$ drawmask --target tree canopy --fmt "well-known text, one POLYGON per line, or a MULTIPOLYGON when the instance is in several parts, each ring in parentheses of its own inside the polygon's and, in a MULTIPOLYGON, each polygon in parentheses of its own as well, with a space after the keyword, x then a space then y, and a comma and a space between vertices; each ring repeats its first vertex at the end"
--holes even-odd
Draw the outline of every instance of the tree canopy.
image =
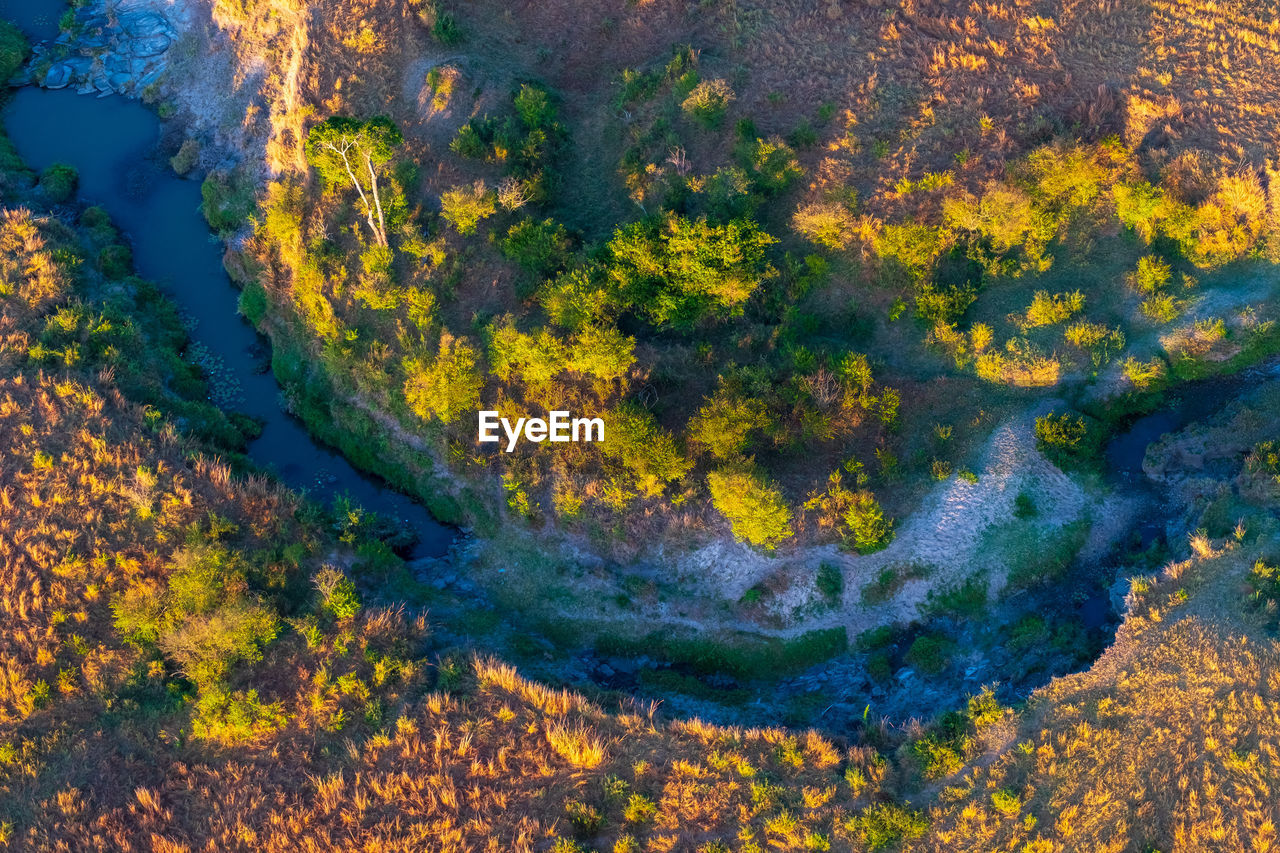
POLYGON ((305 149, 308 161, 327 185, 353 186, 359 195, 368 225, 379 245, 387 246, 387 230, 379 186, 379 175, 403 140, 400 130, 388 117, 380 116, 364 121, 346 116, 334 116, 313 127, 309 133, 305 149))

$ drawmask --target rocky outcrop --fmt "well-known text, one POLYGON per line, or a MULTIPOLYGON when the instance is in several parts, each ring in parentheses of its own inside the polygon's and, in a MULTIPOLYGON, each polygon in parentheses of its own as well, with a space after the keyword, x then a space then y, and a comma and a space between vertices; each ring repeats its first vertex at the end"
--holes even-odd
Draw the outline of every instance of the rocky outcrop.
POLYGON ((26 81, 51 89, 74 87, 81 94, 140 96, 147 87, 157 82, 166 70, 170 50, 177 37, 177 28, 169 18, 144 0, 103 0, 76 10, 72 26, 51 43, 34 46, 26 81))

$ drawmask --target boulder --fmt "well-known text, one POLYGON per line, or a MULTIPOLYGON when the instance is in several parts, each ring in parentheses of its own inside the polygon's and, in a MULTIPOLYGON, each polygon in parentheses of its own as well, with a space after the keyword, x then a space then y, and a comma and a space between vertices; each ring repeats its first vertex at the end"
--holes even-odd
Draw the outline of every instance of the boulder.
POLYGON ((64 88, 72 82, 74 76, 71 67, 65 63, 59 63, 50 67, 44 78, 42 84, 45 88, 52 89, 59 89, 64 88))

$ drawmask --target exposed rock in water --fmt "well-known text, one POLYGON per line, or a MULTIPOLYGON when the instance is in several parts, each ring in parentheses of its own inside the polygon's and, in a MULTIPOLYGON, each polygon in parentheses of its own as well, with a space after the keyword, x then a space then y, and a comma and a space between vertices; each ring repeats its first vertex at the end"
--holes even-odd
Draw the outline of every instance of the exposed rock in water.
POLYGON ((36 45, 30 66, 15 82, 36 84, 53 90, 74 85, 80 94, 140 96, 145 88, 158 81, 166 68, 168 53, 177 36, 177 28, 165 15, 148 5, 145 0, 101 0, 76 11, 73 25, 50 45, 36 45))

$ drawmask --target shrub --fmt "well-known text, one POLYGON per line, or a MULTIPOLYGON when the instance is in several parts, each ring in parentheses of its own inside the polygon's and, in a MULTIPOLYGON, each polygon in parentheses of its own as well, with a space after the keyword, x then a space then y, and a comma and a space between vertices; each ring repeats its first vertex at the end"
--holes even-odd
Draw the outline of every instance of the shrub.
POLYGON ((570 242, 565 228, 551 219, 546 219, 540 223, 528 218, 511 227, 508 231, 501 244, 503 254, 526 270, 540 277, 545 277, 562 268, 568 260, 570 249, 570 242))
POLYGON ((792 224, 796 231, 812 242, 830 249, 839 250, 846 248, 855 236, 855 221, 853 216, 845 205, 834 202, 818 202, 804 205, 796 211, 792 219, 792 224))
POLYGON ((739 160, 756 188, 765 193, 776 193, 782 191, 803 174, 802 170, 793 150, 779 138, 774 137, 767 140, 758 138, 752 141, 740 143, 736 152, 739 160))
POLYGON ((130 248, 123 245, 112 245, 103 248, 99 253, 97 265, 99 270, 106 278, 114 280, 123 279, 132 272, 133 258, 130 248))
POLYGON ((441 196, 442 217, 453 225, 459 234, 468 235, 475 233, 479 222, 497 212, 497 195, 482 181, 478 181, 470 187, 458 187, 445 191, 441 196))
POLYGON ((1155 255, 1146 255, 1139 260, 1136 271, 1130 274, 1129 281, 1132 287, 1144 295, 1151 295, 1163 291, 1169 284, 1172 278, 1172 269, 1168 262, 1155 255))
POLYGON ((198 686, 213 686, 222 680, 236 663, 260 661, 263 648, 278 636, 279 621, 275 613, 259 601, 248 589, 245 567, 237 555, 220 546, 206 545, 184 549, 174 556, 166 590, 161 591, 153 585, 135 584, 112 602, 117 631, 137 642, 155 642, 198 686))
POLYGON ((170 160, 170 164, 177 175, 186 175, 194 168, 198 161, 200 152, 199 143, 193 139, 186 139, 179 150, 170 160))
POLYGON ((873 553, 887 547, 894 538, 893 519, 885 519, 883 511, 875 497, 869 492, 861 492, 854 495, 851 504, 843 516, 847 531, 847 540, 858 553, 863 554, 873 553))
POLYGON ((663 222, 639 222, 616 231, 608 246, 611 258, 607 271, 625 298, 657 325, 689 328, 704 318, 737 315, 762 281, 775 273, 766 258, 766 247, 778 241, 749 220, 735 220, 723 225, 713 225, 705 219, 691 220, 672 214, 663 222))
POLYGON ((312 582, 321 596, 321 606, 338 620, 348 619, 358 614, 362 606, 354 582, 339 570, 331 566, 326 566, 317 573, 312 582))
POLYGON ((843 574, 839 566, 828 562, 823 562, 819 568, 815 580, 815 584, 818 590, 829 603, 835 604, 840 600, 844 589, 844 579, 843 574))
POLYGON ((1066 320, 1083 309, 1084 295, 1079 291, 1051 295, 1046 291, 1041 290, 1034 294, 1031 306, 1027 309, 1024 326, 1029 328, 1055 324, 1066 320))
POLYGON ((477 408, 483 379, 477 367, 478 354, 466 339, 456 338, 446 331, 442 334, 437 357, 429 363, 419 358, 407 358, 404 363, 405 382, 404 387, 405 398, 414 414, 423 419, 437 418, 446 424, 454 422, 465 413, 477 408))
POLYGON ((660 427, 649 412, 633 404, 625 404, 618 407, 607 420, 609 424, 601 451, 608 457, 618 460, 634 475, 636 487, 645 495, 656 498, 669 483, 684 477, 692 465, 680 451, 671 435, 660 427))
POLYGON ((1077 464, 1091 457, 1096 451, 1098 442, 1097 437, 1082 415, 1052 413, 1037 418, 1035 428, 1038 449, 1059 467, 1077 464))
POLYGON ((846 829, 857 837, 872 851, 884 850, 902 841, 921 838, 928 829, 928 821, 921 812, 893 803, 875 803, 846 822, 846 829))
POLYGON ((1142 314, 1153 322, 1159 324, 1166 324, 1173 321, 1181 312, 1181 305, 1171 294, 1161 293, 1143 301, 1141 307, 1142 314))
POLYGON ((1164 362, 1158 358, 1154 358, 1146 362, 1141 361, 1131 355, 1121 366, 1125 375, 1134 385, 1138 390, 1145 390, 1161 382, 1166 374, 1166 367, 1164 362))
POLYGON ((941 673, 950 662, 951 645, 945 638, 926 635, 921 635, 915 639, 905 655, 906 662, 925 674, 934 675, 941 673))
POLYGON ((209 175, 201 185, 202 202, 202 212, 210 227, 221 236, 235 232, 245 223, 254 208, 254 199, 252 186, 240 176, 233 176, 218 172, 209 175))
POLYGON ((1003 788, 994 792, 991 796, 993 807, 999 812, 1007 817, 1016 817, 1022 809, 1022 801, 1016 792, 1010 789, 1003 788))
POLYGON ((780 542, 792 536, 791 511, 780 491, 755 471, 744 468, 726 468, 708 474, 708 480, 713 504, 729 521, 736 539, 771 551, 780 542))
POLYGON ((722 460, 729 460, 744 452, 748 448, 750 434, 754 431, 767 429, 773 424, 767 408, 762 401, 733 393, 722 385, 713 397, 707 401, 689 422, 688 433, 690 440, 704 447, 715 457, 722 460))
POLYGON ((3 85, 18 73, 24 63, 29 53, 29 45, 23 33, 13 24, 7 20, 0 19, 0 85, 3 85))
POLYGON ((515 110, 523 125, 529 130, 549 130, 554 126, 556 118, 556 109, 548 92, 542 87, 524 83, 513 98, 515 110))
POLYGON ((39 186, 43 193, 52 203, 59 204, 64 203, 71 199, 77 189, 79 177, 78 172, 74 167, 66 164, 55 163, 41 172, 39 182, 39 186))
POLYGON ((719 126, 723 119, 729 104, 734 100, 735 96, 729 84, 721 78, 698 83, 681 104, 682 110, 705 127, 712 128, 719 126))
POLYGON ((566 805, 566 811, 575 833, 581 838, 588 838, 598 834, 604 823, 604 817, 597 808, 579 800, 571 800, 566 805))

